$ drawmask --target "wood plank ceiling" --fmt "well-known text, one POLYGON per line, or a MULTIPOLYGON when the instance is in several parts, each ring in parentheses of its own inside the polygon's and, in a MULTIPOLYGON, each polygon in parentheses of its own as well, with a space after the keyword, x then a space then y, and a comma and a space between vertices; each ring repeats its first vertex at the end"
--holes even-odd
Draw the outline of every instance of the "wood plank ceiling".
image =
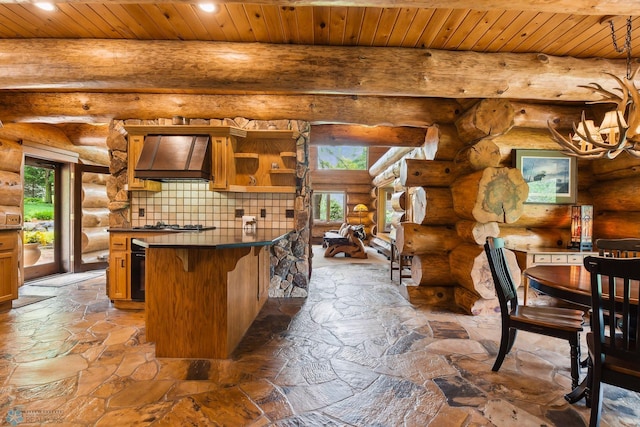
MULTIPOLYGON (((48 76, 45 68, 26 61, 23 67, 6 65, 25 45, 16 42, 32 39, 95 39, 152 42, 209 41, 307 47, 351 47, 408 48, 412 52, 425 50, 475 52, 487 54, 540 53, 559 58, 573 57, 581 61, 603 58, 620 61, 626 56, 614 49, 607 14, 614 15, 617 45, 624 44, 626 16, 633 15, 632 46, 640 43, 640 9, 636 0, 416 0, 256 0, 252 3, 230 0, 219 5, 219 12, 212 14, 204 12, 188 0, 171 0, 157 4, 150 0, 61 0, 53 12, 43 11, 27 0, 0 0, 0 40, 6 42, 0 50, 5 76, 4 83, 0 72, 0 112, 7 114, 11 108, 21 112, 9 114, 9 121, 47 121, 42 111, 56 102, 58 106, 51 123, 78 121, 95 122, 109 115, 108 108, 118 102, 120 112, 132 102, 120 94, 130 89, 100 89, 101 82, 89 81, 91 73, 87 72, 86 81, 74 80, 44 84, 36 79, 11 86, 19 74, 48 76), (83 91, 64 100, 54 95, 55 91, 83 91), (98 92, 110 93, 111 99, 99 98, 98 92), (84 118, 90 105, 93 116, 84 118), (18 102, 18 92, 27 93, 18 102)), ((505 65, 491 76, 502 81, 486 87, 506 87, 504 73, 518 73, 505 65)), ((151 105, 174 103, 174 109, 184 108, 188 101, 171 99, 164 97, 147 102, 151 105)), ((191 99, 192 111, 199 111, 199 105, 226 104, 227 100, 191 99)), ((556 78, 551 72, 549 77, 538 82, 522 78, 518 87, 538 87, 556 78)), ((564 73, 568 77, 580 69, 580 63, 570 63, 564 73)), ((357 86, 370 80, 365 70, 358 70, 357 86)), ((464 88, 465 71, 458 70, 456 88, 464 88)), ((564 86, 574 88, 590 77, 588 73, 564 86)), ((407 111, 410 100, 406 92, 397 92, 398 99, 404 99, 403 109, 407 111)), ((312 111, 319 98, 299 98, 312 111)), ((234 88, 219 84, 218 94, 234 94, 234 88)), ((412 55, 397 60, 407 69, 416 56, 412 55)), ((415 97, 437 97, 443 95, 426 93, 423 88, 415 97)), ((388 51, 384 55, 385 66, 389 67, 389 58, 399 53, 388 51)), ((404 84, 424 80, 424 76, 418 73, 404 84)), ((350 111, 362 104, 354 99, 345 110, 350 111)), ((208 93, 193 84, 190 94, 208 93)), ((73 46, 67 43, 64 52, 70 58, 73 46)), ((149 55, 155 55, 163 49, 156 45, 149 55)), ((510 91, 516 93, 516 81, 512 78, 510 91)), ((335 116, 345 116, 334 103, 335 116)), ((552 90, 546 99, 561 98, 552 90)), ((206 83, 206 71, 200 71, 199 78, 206 83)), ((323 92, 305 92, 315 96, 329 92, 326 88, 323 92)), ((157 88, 156 93, 167 93, 170 89, 157 88)), ((398 123, 411 123, 413 119, 399 119, 398 123)), ((138 103, 146 98, 131 94, 138 103)), ((473 67, 473 61, 467 61, 463 67, 473 67)), ((39 46, 33 43, 31 52, 36 52, 39 46)), ((246 87, 236 93, 249 94, 246 87)), ((481 71, 481 79, 487 77, 487 71, 481 71)), ((173 87, 171 91, 178 94, 180 89, 173 87)), ((530 73, 536 74, 535 62, 530 73)), ((311 61, 322 60, 310 55, 311 61)), ((351 95, 345 91, 335 95, 351 95)), ((353 91, 353 95, 367 94, 353 91)))
MULTIPOLYGON (((190 40, 313 45, 395 47, 437 49, 456 51, 536 53, 583 58, 623 58, 624 54, 614 52, 609 25, 600 23, 604 16, 513 10, 490 10, 394 7, 292 6, 273 4, 223 3, 216 14, 205 13, 192 3, 94 3, 73 2, 57 4, 57 12, 46 12, 29 3, 0 3, 0 38, 83 38, 161 40, 190 40)), ((624 41, 624 17, 616 17, 617 36, 620 46, 624 41)), ((637 45, 640 35, 640 29, 634 30, 633 41, 637 45)), ((634 17, 634 27, 640 26, 640 17, 634 17)))

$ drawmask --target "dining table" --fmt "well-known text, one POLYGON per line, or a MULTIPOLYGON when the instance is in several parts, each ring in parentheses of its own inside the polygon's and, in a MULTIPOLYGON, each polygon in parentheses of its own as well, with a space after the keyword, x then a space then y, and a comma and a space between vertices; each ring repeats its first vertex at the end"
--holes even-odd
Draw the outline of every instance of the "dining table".
MULTIPOLYGON (((591 279, 590 274, 583 265, 538 265, 524 270, 523 274, 525 278, 525 285, 541 293, 575 304, 582 306, 588 309, 591 307, 591 279)), ((630 300, 632 305, 638 306, 638 292, 636 288, 632 290, 630 300)), ((616 285, 616 295, 622 295, 623 284, 621 282, 616 285)), ((608 285, 603 282, 603 293, 606 297, 608 293, 608 285)))
MULTIPOLYGON (((543 294, 574 304, 581 306, 586 310, 591 309, 591 276, 588 270, 582 265, 537 265, 524 270, 525 285, 543 294)), ((565 395, 565 399, 571 403, 575 403, 587 395, 589 386, 587 377, 569 393, 565 395)), ((639 304, 638 287, 633 287, 630 297, 631 304, 637 308, 639 304)), ((622 295, 623 283, 616 283, 616 295, 622 295)), ((603 279, 603 295, 605 299, 608 294, 608 285, 603 279)), ((582 362, 583 367, 587 364, 582 362)))

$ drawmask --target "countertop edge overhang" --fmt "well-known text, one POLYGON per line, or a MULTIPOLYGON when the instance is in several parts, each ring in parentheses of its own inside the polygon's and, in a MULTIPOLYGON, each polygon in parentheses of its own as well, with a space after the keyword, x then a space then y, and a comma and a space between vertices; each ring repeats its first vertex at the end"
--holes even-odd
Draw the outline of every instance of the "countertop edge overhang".
POLYGON ((0 227, 0 231, 21 231, 22 229, 22 225, 18 225, 12 226, 14 225, 3 225, 1 226, 0 227))
POLYGON ((208 230, 199 232, 185 232, 164 234, 131 239, 133 243, 146 248, 173 248, 178 249, 182 248, 201 249, 220 249, 255 246, 265 246, 273 244, 284 238, 294 230, 288 229, 259 229, 250 233, 245 232, 240 229, 223 229, 208 230))

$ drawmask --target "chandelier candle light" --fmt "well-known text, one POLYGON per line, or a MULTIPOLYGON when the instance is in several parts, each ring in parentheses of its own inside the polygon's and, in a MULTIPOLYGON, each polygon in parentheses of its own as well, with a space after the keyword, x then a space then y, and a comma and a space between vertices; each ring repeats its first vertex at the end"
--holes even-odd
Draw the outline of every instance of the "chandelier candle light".
POLYGON ((561 134, 548 123, 548 127, 554 140, 564 148, 564 152, 568 155, 586 158, 616 158, 623 150, 636 157, 640 157, 640 93, 634 82, 634 78, 638 71, 631 73, 631 53, 632 17, 628 17, 627 22, 625 43, 622 48, 618 48, 613 21, 607 17, 611 30, 611 34, 615 51, 619 53, 626 52, 627 75, 622 79, 610 73, 604 73, 615 79, 620 86, 615 92, 604 89, 601 85, 594 83, 584 86, 578 86, 590 89, 603 96, 602 100, 591 102, 591 104, 600 103, 617 103, 616 109, 606 113, 602 122, 598 128, 592 120, 586 120, 584 111, 581 120, 578 124, 573 126, 574 133, 567 138, 561 134))

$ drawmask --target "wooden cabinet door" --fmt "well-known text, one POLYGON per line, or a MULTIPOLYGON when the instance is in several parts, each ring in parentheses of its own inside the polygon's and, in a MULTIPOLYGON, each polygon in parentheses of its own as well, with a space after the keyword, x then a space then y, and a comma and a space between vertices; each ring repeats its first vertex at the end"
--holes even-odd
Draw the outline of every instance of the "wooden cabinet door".
POLYGON ((18 298, 18 240, 19 236, 18 232, 0 233, 0 303, 10 301, 18 298))
POLYGON ((212 145, 212 178, 210 182, 210 189, 227 189, 228 185, 228 169, 229 139, 226 137, 217 137, 213 136, 211 141, 212 145))
POLYGON ((134 173, 136 165, 141 154, 144 142, 144 135, 129 135, 128 154, 128 161, 127 165, 128 169, 128 190, 161 191, 161 183, 159 182, 140 179, 135 177, 134 173))
POLYGON ((129 253, 126 251, 111 251, 109 259, 109 276, 108 297, 112 300, 118 300, 129 299, 128 291, 129 287, 129 253))
POLYGON ((18 298, 17 273, 18 268, 17 257, 14 250, 10 250, 8 251, 0 251, 0 302, 10 301, 18 298))

